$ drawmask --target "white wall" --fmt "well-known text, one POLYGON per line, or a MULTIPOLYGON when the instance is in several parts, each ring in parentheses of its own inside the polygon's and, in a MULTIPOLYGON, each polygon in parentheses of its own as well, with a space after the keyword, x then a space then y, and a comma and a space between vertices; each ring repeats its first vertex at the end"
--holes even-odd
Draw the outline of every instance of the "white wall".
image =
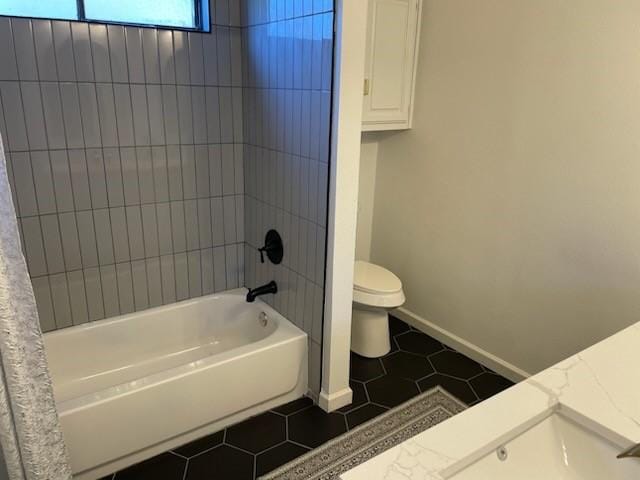
POLYGON ((405 283, 408 309, 526 371, 535 372, 640 319, 640 17, 640 3, 636 0, 425 0, 414 129, 387 137, 380 142, 373 227, 372 260, 392 269, 405 283))
POLYGON ((368 134, 364 133, 362 137, 360 156, 359 183, 358 192, 358 210, 356 230, 357 234, 356 239, 356 259, 370 261, 374 211, 375 186, 376 178, 378 147, 378 134, 368 134))

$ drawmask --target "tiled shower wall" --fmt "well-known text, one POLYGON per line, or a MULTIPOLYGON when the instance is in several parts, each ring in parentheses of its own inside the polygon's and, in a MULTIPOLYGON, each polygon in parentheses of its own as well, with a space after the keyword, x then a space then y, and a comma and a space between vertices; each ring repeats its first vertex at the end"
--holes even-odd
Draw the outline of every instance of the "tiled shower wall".
POLYGON ((275 279, 280 287, 277 295, 265 299, 309 335, 309 388, 316 395, 320 392, 322 324, 323 314, 329 161, 333 39, 333 0, 284 0, 278 1, 248 0, 244 6, 243 52, 244 152, 245 187, 246 281, 248 286, 261 285, 275 279), (265 233, 271 228, 277 229, 284 238, 284 262, 276 267, 269 262, 262 264, 257 249, 263 245, 265 233))
POLYGON ((0 130, 3 135, 22 237, 44 331, 52 330, 244 285, 244 204, 241 37, 239 4, 234 0, 215 0, 212 10, 212 34, 60 21, 0 18, 0 130))

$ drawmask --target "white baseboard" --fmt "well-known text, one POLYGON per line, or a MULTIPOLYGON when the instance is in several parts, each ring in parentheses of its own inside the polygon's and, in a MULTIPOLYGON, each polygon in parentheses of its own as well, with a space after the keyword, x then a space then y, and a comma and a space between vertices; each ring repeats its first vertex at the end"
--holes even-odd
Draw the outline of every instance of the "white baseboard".
POLYGON ((529 373, 473 344, 421 317, 405 308, 401 307, 392 311, 392 314, 405 322, 448 346, 452 347, 461 353, 493 370, 493 371, 512 381, 517 382, 521 381, 531 376, 529 373))
POLYGON ((340 391, 329 395, 327 395, 323 390, 319 395, 318 406, 327 412, 331 412, 343 407, 352 403, 353 394, 352 389, 348 387, 340 391))

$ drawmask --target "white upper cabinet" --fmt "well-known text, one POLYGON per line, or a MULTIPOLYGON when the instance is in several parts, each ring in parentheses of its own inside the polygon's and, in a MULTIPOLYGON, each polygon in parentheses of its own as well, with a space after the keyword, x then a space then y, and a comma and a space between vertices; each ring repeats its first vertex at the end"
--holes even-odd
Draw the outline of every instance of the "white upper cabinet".
POLYGON ((422 0, 369 0, 368 26, 363 111, 363 131, 407 129, 411 127, 418 44, 419 37, 422 0))

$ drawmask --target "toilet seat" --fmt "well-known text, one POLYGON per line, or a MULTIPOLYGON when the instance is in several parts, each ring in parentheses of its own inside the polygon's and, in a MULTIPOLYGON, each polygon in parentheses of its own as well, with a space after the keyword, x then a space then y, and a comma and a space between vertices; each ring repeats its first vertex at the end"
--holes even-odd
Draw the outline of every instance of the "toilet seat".
POLYGON ((380 266, 362 261, 355 261, 354 274, 353 301, 361 305, 373 307, 392 308, 398 307, 404 303, 405 299, 400 279, 394 274, 388 270, 380 266))

